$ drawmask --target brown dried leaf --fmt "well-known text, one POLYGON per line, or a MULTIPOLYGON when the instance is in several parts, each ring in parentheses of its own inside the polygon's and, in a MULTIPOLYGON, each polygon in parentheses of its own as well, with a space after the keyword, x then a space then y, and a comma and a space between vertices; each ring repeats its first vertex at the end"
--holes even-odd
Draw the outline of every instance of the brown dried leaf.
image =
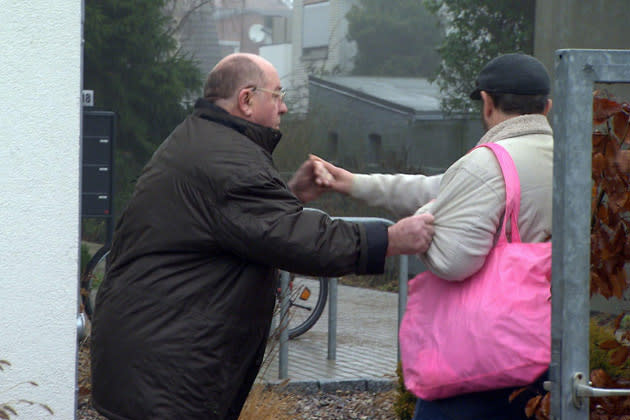
POLYGON ((618 271, 611 275, 610 281, 612 288, 612 295, 620 299, 624 299, 623 298, 624 291, 627 285, 626 282, 626 274, 622 266, 618 271))
POLYGON ((613 162, 614 163, 616 156, 620 149, 620 145, 619 144, 616 140, 612 139, 607 143, 605 150, 604 155, 607 161, 609 168, 613 162))
POLYGON ((589 378, 592 383, 594 387, 607 387, 611 384, 612 380, 608 374, 602 369, 592 369, 591 373, 589 378))
POLYGON ((523 392, 527 390, 527 387, 517 389, 511 393, 509 397, 509 401, 510 403, 523 392))
POLYGON ((621 404, 620 403, 619 413, 622 414, 628 414, 628 417, 630 417, 630 407, 630 398, 622 398, 620 402, 621 404))
POLYGON ((615 366, 621 366, 626 360, 627 359, 630 352, 630 348, 623 346, 622 346, 615 350, 614 350, 610 356, 610 363, 615 366))
POLYGON ((605 169, 607 165, 605 156, 602 152, 598 152, 593 155, 592 162, 592 169, 593 179, 597 181, 602 177, 605 169))
POLYGON ((612 207, 608 205, 608 217, 609 223, 608 221, 608 226, 616 226, 623 222, 623 220, 620 216, 620 212, 618 212, 614 211, 612 207))
POLYGON ((542 397, 541 395, 537 395, 529 400, 526 405, 525 410, 526 415, 528 418, 532 417, 535 413, 540 404, 542 397))
POLYGON ((629 123, 628 116, 622 110, 612 117, 612 130, 617 139, 622 142, 630 139, 629 123))
POLYGON ((598 262, 601 257, 602 250, 603 246, 602 247, 603 239, 601 238, 602 234, 602 230, 599 223, 597 223, 598 230, 594 228, 591 234, 590 242, 591 246, 591 259, 592 263, 598 262))
POLYGON ((550 417, 550 392, 547 392, 544 396, 538 409, 536 415, 536 420, 548 420, 550 417))
MULTIPOLYGON (((617 171, 616 167, 606 167, 603 176, 599 183, 600 188, 603 194, 610 196, 616 194, 620 192, 619 178, 617 175, 617 171)), ((608 201, 610 197, 606 197, 606 201, 608 201)))
POLYGON ((602 132, 598 131, 594 131, 592 134, 592 141, 593 153, 600 152, 602 152, 606 142, 608 141, 609 137, 607 133, 602 132))
POLYGON ((604 280, 602 276, 597 272, 591 271, 591 294, 595 294, 598 293, 607 298, 612 297, 612 293, 608 284, 604 280))
POLYGON ((598 96, 593 98, 593 124, 600 124, 607 120, 611 116, 621 111, 622 111, 622 105, 612 100, 598 96))
POLYGON ((617 340, 613 339, 610 339, 612 340, 607 340, 597 345, 600 348, 604 350, 609 350, 614 349, 622 345, 617 340))
MULTIPOLYGON (((612 258, 616 256, 612 251, 610 246, 611 242, 608 235, 604 230, 600 230, 596 236, 597 241, 596 245, 599 251, 599 256, 602 262, 606 263, 608 261, 612 258)), ((604 265, 606 274, 610 273, 609 268, 608 270, 605 263, 604 265)))
POLYGON ((609 215, 609 211, 608 207, 602 206, 601 205, 598 209, 597 214, 598 219, 603 223, 607 225, 609 220, 608 215, 609 215))
POLYGON ((609 196, 609 205, 612 211, 616 213, 623 211, 627 204, 630 198, 630 193, 627 191, 622 191, 620 192, 615 192, 609 196))
POLYGON ((624 175, 627 178, 630 173, 630 150, 620 150, 617 155, 615 162, 620 173, 624 175))

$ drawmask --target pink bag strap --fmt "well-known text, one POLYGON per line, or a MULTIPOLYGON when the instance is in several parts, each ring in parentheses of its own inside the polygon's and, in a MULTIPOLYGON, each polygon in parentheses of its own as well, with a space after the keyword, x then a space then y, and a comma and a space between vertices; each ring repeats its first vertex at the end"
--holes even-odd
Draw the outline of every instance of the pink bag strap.
POLYGON ((506 193, 506 201, 505 212, 501 229, 501 233, 498 241, 507 241, 505 230, 508 219, 511 223, 511 242, 521 242, 520 235, 517 224, 519 215, 520 207, 521 193, 519 177, 513 160, 504 147, 496 143, 485 143, 475 147, 473 150, 480 147, 487 147, 493 152, 498 161, 502 171, 505 183, 506 193))

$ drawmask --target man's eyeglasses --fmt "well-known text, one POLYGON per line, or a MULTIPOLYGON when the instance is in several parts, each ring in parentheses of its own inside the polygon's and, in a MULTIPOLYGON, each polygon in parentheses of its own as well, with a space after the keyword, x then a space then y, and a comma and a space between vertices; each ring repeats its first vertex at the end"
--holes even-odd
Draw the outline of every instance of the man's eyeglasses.
POLYGON ((257 90, 269 93, 275 98, 280 98, 278 99, 283 100, 286 94, 286 90, 284 89, 272 90, 254 86, 254 87, 251 88, 252 92, 257 90))

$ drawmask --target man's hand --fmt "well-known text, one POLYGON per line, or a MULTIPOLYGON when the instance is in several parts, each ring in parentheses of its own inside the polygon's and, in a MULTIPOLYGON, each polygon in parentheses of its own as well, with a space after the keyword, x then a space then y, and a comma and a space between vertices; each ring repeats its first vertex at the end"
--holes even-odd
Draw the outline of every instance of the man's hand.
POLYGON ((316 182, 315 165, 316 160, 309 158, 300 166, 289 181, 288 185, 292 192, 304 203, 317 199, 323 193, 329 188, 323 186, 316 182))
POLYGON ((298 169, 288 183, 290 190, 304 203, 317 199, 326 191, 335 191, 344 193, 348 193, 352 185, 352 180, 353 174, 341 168, 339 168, 320 158, 314 155, 309 155, 309 159, 304 162, 298 169))
POLYGON ((416 215, 401 219, 395 224, 388 228, 388 242, 387 256, 398 255, 409 255, 425 253, 429 248, 434 232, 434 217, 428 213, 416 215))
POLYGON ((310 155, 310 159, 314 161, 314 167, 315 181, 319 186, 338 192, 346 194, 350 193, 352 186, 354 174, 342 168, 336 166, 314 155, 310 155))

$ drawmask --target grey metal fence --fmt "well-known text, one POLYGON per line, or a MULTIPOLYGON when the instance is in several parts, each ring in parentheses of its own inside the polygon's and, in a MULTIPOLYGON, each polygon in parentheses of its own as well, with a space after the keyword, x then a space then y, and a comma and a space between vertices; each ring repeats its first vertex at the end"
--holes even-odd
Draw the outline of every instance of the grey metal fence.
MULTIPOLYGON (((290 274, 283 271, 281 274, 281 286, 282 290, 281 299, 279 349, 279 366, 278 373, 279 379, 286 379, 288 376, 288 339, 288 319, 289 297, 286 291, 288 290, 290 274)), ((329 283, 328 308, 329 313, 328 320, 328 345, 327 358, 330 360, 336 360, 336 354, 337 308, 338 302, 337 298, 338 278, 328 278, 329 283)), ((398 326, 400 326, 406 305, 407 300, 408 256, 402 254, 399 258, 399 283, 398 306, 398 326)), ((334 219, 343 220, 356 223, 380 222, 389 226, 395 223, 389 219, 370 217, 331 217, 334 219)), ((317 209, 304 209, 308 211, 322 211, 317 209)), ((400 352, 398 348, 398 357, 400 352)))

